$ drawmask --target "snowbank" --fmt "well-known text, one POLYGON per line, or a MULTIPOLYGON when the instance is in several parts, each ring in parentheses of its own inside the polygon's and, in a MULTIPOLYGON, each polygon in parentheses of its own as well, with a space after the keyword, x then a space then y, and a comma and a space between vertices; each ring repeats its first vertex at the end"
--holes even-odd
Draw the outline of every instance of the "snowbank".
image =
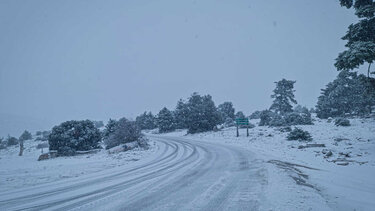
MULTIPOLYGON (((155 152, 156 148, 154 144, 151 141, 149 150, 144 150, 139 148, 135 148, 126 152, 110 153, 106 150, 100 150, 96 153, 92 154, 77 155, 72 157, 59 157, 41 161, 36 161, 41 154, 41 149, 36 149, 37 145, 43 143, 40 141, 36 141, 30 140, 25 142, 24 156, 18 156, 19 148, 18 146, 13 146, 6 149, 0 150, 0 183, 1 191, 11 190, 20 187, 32 186, 44 183, 53 182, 69 178, 77 177, 88 174, 126 165, 133 164, 155 152)), ((48 149, 44 149, 44 153, 48 152, 48 149)))

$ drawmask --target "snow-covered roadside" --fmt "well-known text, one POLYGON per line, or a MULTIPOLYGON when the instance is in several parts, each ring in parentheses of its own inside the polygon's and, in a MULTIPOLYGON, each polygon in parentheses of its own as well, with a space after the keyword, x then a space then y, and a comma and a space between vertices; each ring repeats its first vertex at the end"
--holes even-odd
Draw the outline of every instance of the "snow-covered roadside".
MULTIPOLYGON (((43 142, 30 140, 25 142, 25 150, 23 156, 18 156, 19 148, 18 146, 11 146, 6 149, 0 150, 0 183, 1 191, 13 190, 20 187, 25 187, 63 180, 69 178, 74 178, 93 173, 126 165, 133 165, 138 163, 136 162, 144 162, 143 160, 153 154, 157 149, 153 141, 149 141, 150 147, 148 150, 137 148, 124 152, 109 154, 107 150, 101 150, 97 153, 73 156, 74 157, 59 157, 47 160, 37 161, 39 156, 41 153, 41 149, 36 149, 36 146, 43 142)), ((44 149, 44 152, 48 152, 48 149, 44 149)))
MULTIPOLYGON (((269 202, 266 208, 276 210, 287 210, 292 208, 300 210, 324 210, 328 209, 339 210, 372 210, 375 206, 375 182, 372 178, 375 174, 375 119, 351 119, 351 127, 337 127, 332 123, 317 119, 313 125, 299 127, 310 132, 314 140, 310 143, 325 144, 323 148, 309 148, 299 149, 298 147, 307 143, 286 140, 287 132, 281 132, 276 128, 262 127, 258 126, 250 130, 250 136, 246 138, 246 129, 240 129, 240 137, 235 137, 235 128, 228 128, 218 132, 210 132, 185 136, 190 139, 241 146, 255 153, 262 159, 271 162, 267 163, 269 184, 266 193, 269 202), (327 152, 332 151, 332 156, 325 158, 327 152), (348 161, 334 161, 343 159, 348 161), (284 175, 289 175, 286 179, 284 175)), ((172 136, 184 136, 184 132, 178 132, 166 134, 172 136)))

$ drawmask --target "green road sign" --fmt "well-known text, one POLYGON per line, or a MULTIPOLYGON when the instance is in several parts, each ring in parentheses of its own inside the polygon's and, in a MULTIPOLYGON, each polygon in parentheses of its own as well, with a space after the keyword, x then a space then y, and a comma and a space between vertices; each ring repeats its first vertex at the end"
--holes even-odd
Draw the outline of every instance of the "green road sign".
POLYGON ((235 119, 237 125, 249 125, 249 121, 248 118, 239 118, 235 119))

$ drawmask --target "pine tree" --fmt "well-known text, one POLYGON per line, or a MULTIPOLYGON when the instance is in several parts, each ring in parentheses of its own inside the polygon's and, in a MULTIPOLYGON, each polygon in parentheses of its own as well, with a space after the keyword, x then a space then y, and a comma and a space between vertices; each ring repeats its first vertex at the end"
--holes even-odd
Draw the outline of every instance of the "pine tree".
POLYGON ((295 100, 294 91, 296 90, 293 90, 295 81, 288 80, 284 79, 280 80, 282 81, 275 82, 277 87, 273 90, 274 94, 270 96, 275 99, 274 100, 272 106, 271 104, 270 110, 282 115, 286 113, 294 111, 292 110, 293 106, 290 104, 292 103, 296 104, 298 102, 295 100))
POLYGON ((189 110, 188 112, 187 104, 181 99, 177 102, 177 104, 174 113, 175 122, 176 128, 180 129, 187 128, 187 122, 186 124, 189 110))
POLYGON ((187 126, 188 130, 188 133, 195 133, 213 130, 216 125, 220 123, 220 114, 217 109, 210 95, 201 96, 197 93, 193 93, 189 99, 188 98, 187 107, 188 113, 186 121, 187 126))
POLYGON ((319 118, 323 118, 343 116, 346 114, 353 115, 365 115, 371 113, 371 106, 375 105, 375 95, 374 97, 375 90, 370 90, 371 95, 368 94, 367 89, 367 84, 369 80, 365 76, 361 74, 359 75, 355 72, 350 72, 347 70, 343 70, 345 71, 340 72, 336 79, 332 82, 328 83, 325 89, 322 89, 322 93, 320 97, 319 95, 318 102, 316 108, 316 113, 319 118))
POLYGON ((118 121, 117 121, 113 119, 109 119, 108 123, 107 123, 103 132, 103 139, 105 140, 109 138, 111 134, 113 134, 116 129, 116 128, 118 125, 118 121))
POLYGON ((144 112, 144 113, 136 117, 136 122, 138 126, 142 129, 153 129, 157 127, 156 124, 156 120, 154 116, 151 112, 144 112))
POLYGON ((176 128, 181 129, 186 128, 186 123, 187 113, 186 104, 182 101, 184 100, 179 100, 177 103, 175 110, 173 112, 174 118, 175 120, 175 124, 176 128))
POLYGON ((32 139, 32 135, 29 131, 25 130, 21 135, 19 138, 20 141, 21 139, 25 141, 26 140, 31 140, 32 139))
POLYGON ((340 0, 340 5, 348 8, 348 9, 353 7, 356 10, 355 15, 360 19, 358 23, 352 24, 348 27, 348 30, 346 34, 342 39, 347 41, 346 45, 345 45, 348 49, 338 55, 335 65, 338 70, 352 70, 357 68, 365 63, 368 63, 368 68, 367 77, 370 78, 371 69, 371 65, 375 60, 375 2, 372 0, 340 0))
POLYGON ((234 120, 235 116, 235 110, 233 106, 232 102, 225 102, 219 105, 218 106, 218 110, 221 116, 221 123, 225 123, 223 122, 228 121, 230 120, 226 120, 229 118, 233 120, 234 120))
POLYGON ((157 116, 157 123, 159 128, 159 132, 162 133, 173 131, 175 128, 174 120, 174 116, 173 116, 172 112, 165 107, 162 109, 161 109, 157 116))
POLYGON ((100 148, 101 134, 99 130, 95 126, 93 122, 89 120, 77 121, 73 120, 64 122, 57 126, 53 127, 52 131, 48 138, 49 148, 51 150, 56 150, 58 155, 68 156, 70 155, 74 155, 76 151, 85 151, 100 148))

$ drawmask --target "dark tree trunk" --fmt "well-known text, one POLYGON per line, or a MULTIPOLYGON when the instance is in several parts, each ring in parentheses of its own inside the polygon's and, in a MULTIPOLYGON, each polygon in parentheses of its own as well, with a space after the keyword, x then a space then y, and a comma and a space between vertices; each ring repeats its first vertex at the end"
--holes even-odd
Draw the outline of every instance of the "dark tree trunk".
POLYGON ((20 143, 20 149, 19 156, 22 156, 23 155, 24 145, 24 141, 22 140, 21 139, 19 145, 20 143))

